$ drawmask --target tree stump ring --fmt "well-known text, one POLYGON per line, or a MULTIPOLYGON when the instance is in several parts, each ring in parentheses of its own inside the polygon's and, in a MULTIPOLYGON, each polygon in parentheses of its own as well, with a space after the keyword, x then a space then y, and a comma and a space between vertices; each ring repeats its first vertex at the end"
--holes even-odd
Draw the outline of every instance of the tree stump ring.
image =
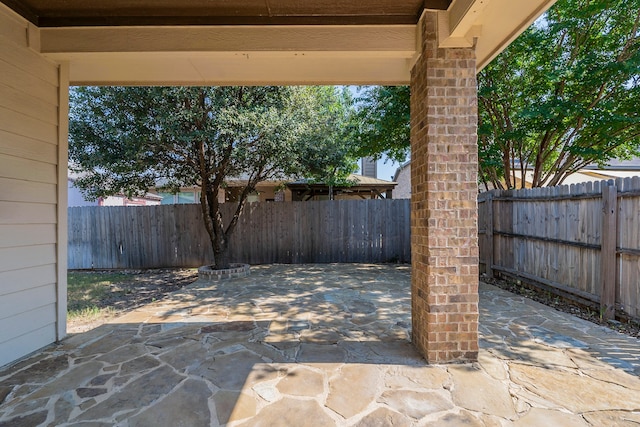
POLYGON ((229 269, 216 270, 212 265, 203 266, 198 269, 198 278, 209 281, 219 281, 224 279, 244 277, 250 274, 250 268, 249 264, 236 263, 232 263, 229 269))

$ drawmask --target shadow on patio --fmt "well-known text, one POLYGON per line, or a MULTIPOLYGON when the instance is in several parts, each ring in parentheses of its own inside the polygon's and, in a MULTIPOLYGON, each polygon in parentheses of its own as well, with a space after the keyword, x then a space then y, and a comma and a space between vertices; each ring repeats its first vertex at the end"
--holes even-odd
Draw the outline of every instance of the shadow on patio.
POLYGON ((0 373, 0 426, 42 425, 203 426, 215 425, 276 426, 470 425, 475 426, 523 425, 624 425, 640 421, 640 379, 614 366, 638 373, 639 342, 484 284, 481 290, 481 351, 478 365, 427 366, 409 343, 410 311, 410 270, 408 266, 350 265, 254 266, 251 276, 215 284, 197 283, 87 333, 76 335, 0 373))

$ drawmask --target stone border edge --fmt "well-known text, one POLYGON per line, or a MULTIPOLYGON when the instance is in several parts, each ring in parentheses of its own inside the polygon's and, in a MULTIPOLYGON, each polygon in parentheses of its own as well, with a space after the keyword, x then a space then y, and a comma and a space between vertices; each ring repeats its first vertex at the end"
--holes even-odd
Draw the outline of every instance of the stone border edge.
POLYGON ((250 268, 249 264, 236 263, 232 263, 230 269, 215 270, 212 265, 203 266, 198 269, 198 278, 210 281, 217 281, 225 279, 243 277, 250 275, 250 268))

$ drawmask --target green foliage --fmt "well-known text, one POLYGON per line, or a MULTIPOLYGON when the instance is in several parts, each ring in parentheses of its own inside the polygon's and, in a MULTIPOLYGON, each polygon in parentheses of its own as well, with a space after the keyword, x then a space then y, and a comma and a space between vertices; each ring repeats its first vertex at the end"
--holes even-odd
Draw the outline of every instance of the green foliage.
POLYGON ((559 0, 553 8, 517 39, 479 74, 479 146, 481 179, 502 188, 504 182, 508 188, 516 186, 514 169, 533 169, 533 186, 561 184, 568 175, 591 163, 603 164, 614 158, 626 158, 640 154, 640 117, 638 109, 640 102, 640 0, 559 0))
POLYGON ((315 86, 304 88, 308 97, 305 113, 308 125, 301 148, 300 163, 303 176, 313 182, 326 184, 330 187, 350 185, 347 177, 357 169, 357 157, 354 157, 354 135, 351 121, 354 114, 353 101, 347 88, 340 89, 329 86, 315 86))
MULTIPOLYGON (((614 158, 623 159, 640 154, 640 30, 640 0, 559 0, 553 8, 526 31, 478 75, 479 93, 479 149, 481 180, 499 187, 516 187, 515 170, 533 169, 533 186, 560 184, 570 174, 591 163, 603 164, 614 158)), ((358 101, 358 113, 353 122, 360 132, 354 152, 355 157, 387 155, 394 160, 403 161, 410 147, 409 87, 369 87, 358 101)))
POLYGON ((84 87, 72 89, 71 96, 69 156, 71 167, 82 175, 75 183, 90 196, 97 197, 120 193, 131 195, 143 193, 160 182, 167 188, 174 190, 186 186, 200 186, 204 224, 211 240, 217 269, 229 266, 228 240, 236 225, 247 197, 261 181, 285 177, 300 172, 300 146, 314 125, 308 114, 309 91, 294 87, 84 87), (219 208, 218 193, 226 178, 241 177, 247 183, 240 196, 236 211, 229 223, 224 223, 219 208))
POLYGON ((98 197, 123 192, 130 195, 143 193, 160 181, 171 190, 184 186, 208 186, 227 177, 249 176, 249 186, 253 187, 257 182, 293 172, 291 168, 297 164, 295 145, 304 127, 295 117, 296 103, 300 101, 294 88, 264 87, 81 87, 71 91, 70 134, 70 163, 75 170, 84 173, 77 183, 89 196, 98 197))
POLYGON ((354 149, 354 157, 370 157, 379 158, 384 154, 391 159, 400 162, 405 160, 410 149, 410 90, 408 86, 373 86, 367 88, 357 101, 357 114, 353 117, 354 139, 357 143, 354 149))
POLYGON ((340 91, 332 87, 83 87, 72 89, 70 96, 70 139, 69 154, 71 169, 81 174, 75 183, 90 199, 121 193, 131 196, 142 194, 161 183, 162 188, 175 192, 181 187, 199 187, 204 224, 211 241, 217 269, 228 267, 228 240, 238 221, 247 197, 260 181, 298 176, 304 176, 333 185, 342 181, 356 168, 351 152, 350 119, 352 115, 352 103, 347 91, 340 91), (240 194, 236 211, 228 223, 223 221, 218 200, 218 192, 228 178, 241 178, 247 184, 240 194))

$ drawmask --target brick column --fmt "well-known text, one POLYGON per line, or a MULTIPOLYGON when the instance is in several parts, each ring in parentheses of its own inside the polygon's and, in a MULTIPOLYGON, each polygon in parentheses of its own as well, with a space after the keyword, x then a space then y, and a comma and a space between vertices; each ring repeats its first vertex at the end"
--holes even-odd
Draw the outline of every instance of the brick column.
POLYGON ((412 337, 414 344, 430 363, 465 362, 477 360, 478 346, 478 254, 477 231, 477 90, 475 62, 475 50, 471 48, 456 48, 438 49, 436 12, 426 12, 422 25, 423 36, 422 54, 411 72, 411 176, 412 183, 411 216, 412 249, 412 337))

